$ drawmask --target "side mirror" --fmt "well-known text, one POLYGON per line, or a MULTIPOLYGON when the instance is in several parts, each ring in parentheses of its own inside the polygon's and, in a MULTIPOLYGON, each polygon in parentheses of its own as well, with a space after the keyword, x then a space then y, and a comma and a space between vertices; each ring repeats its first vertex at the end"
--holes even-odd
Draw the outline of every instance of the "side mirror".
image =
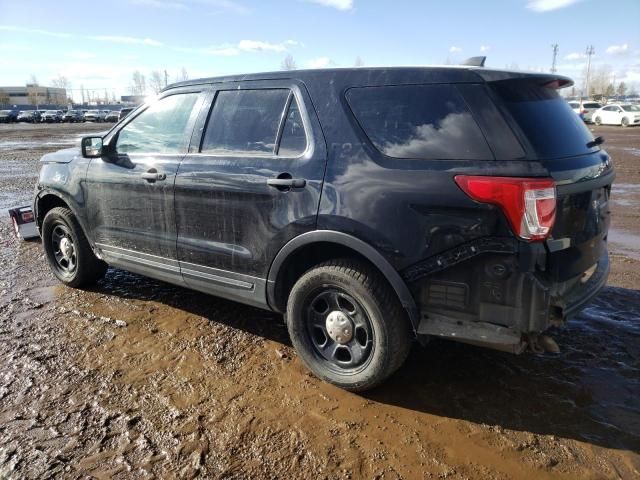
POLYGON ((86 158, 97 158, 102 156, 103 152, 103 141, 102 137, 82 137, 81 144, 82 156, 86 158))

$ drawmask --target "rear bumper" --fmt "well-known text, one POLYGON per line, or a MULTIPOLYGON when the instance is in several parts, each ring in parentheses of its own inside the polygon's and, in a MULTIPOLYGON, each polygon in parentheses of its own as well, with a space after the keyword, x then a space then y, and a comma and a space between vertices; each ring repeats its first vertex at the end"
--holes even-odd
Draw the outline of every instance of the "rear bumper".
POLYGON ((564 319, 575 315, 591 301, 602 289, 606 284, 610 270, 610 263, 607 251, 598 260, 596 268, 589 278, 583 281, 583 275, 575 281, 573 286, 560 296, 552 299, 552 306, 560 309, 560 316, 564 319))
MULTIPOLYGON (((482 252, 483 248, 475 246, 478 256, 468 258, 455 265, 446 265, 444 269, 408 282, 420 311, 419 335, 431 335, 518 354, 525 349, 531 338, 575 315, 595 297, 605 285, 609 274, 609 260, 605 242, 600 257, 587 271, 561 282, 551 280, 550 272, 541 270, 540 266, 546 264, 547 253, 542 245, 523 244, 516 242, 511 250, 494 245, 482 252)), ((465 256, 459 252, 455 252, 457 258, 465 256)), ((447 258, 437 259, 446 264, 447 258)))

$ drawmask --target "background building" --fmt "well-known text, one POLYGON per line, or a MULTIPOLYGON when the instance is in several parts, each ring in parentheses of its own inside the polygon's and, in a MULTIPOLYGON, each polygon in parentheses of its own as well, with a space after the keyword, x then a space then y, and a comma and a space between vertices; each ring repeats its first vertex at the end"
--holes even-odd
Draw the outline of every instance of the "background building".
POLYGON ((63 88, 51 87, 27 84, 26 86, 0 86, 0 104, 7 106, 24 106, 49 105, 66 105, 68 100, 66 89, 63 88))

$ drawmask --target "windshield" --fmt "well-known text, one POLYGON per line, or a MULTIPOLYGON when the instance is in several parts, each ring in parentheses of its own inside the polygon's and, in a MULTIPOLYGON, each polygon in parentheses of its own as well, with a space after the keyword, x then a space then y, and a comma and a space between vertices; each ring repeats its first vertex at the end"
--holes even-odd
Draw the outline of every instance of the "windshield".
POLYGON ((624 111, 631 112, 640 112, 640 107, 635 105, 627 104, 625 105, 621 105, 621 107, 624 111))
POLYGON ((497 81, 490 83, 491 87, 503 101, 508 110, 528 140, 539 159, 553 159, 580 155, 597 151, 599 147, 587 147, 587 144, 593 140, 593 136, 579 116, 575 114, 568 103, 559 95, 557 90, 545 87, 532 80, 525 79, 497 81))

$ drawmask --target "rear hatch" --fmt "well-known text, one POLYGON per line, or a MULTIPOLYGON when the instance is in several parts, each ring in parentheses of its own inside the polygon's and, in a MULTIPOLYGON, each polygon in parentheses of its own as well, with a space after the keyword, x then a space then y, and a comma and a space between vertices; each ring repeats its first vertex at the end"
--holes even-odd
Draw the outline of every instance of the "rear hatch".
POLYGON ((557 87, 572 84, 567 78, 532 75, 519 78, 489 82, 490 86, 511 122, 530 159, 540 162, 556 182, 557 203, 556 220, 551 234, 547 242, 549 261, 547 267, 553 281, 562 282, 578 276, 593 266, 606 251, 606 240, 610 219, 608 202, 614 171, 607 153, 595 143, 593 135, 558 92, 557 87))

